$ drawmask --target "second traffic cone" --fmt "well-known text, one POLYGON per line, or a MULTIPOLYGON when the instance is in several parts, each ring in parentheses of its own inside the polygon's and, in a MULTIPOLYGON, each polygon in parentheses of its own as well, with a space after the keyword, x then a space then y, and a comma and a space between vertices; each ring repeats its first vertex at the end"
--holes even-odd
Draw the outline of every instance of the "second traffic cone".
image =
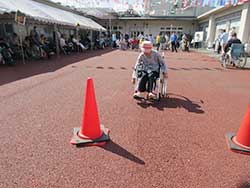
POLYGON ((75 144, 96 145, 102 145, 106 143, 104 142, 110 140, 109 135, 109 131, 102 126, 104 125, 100 125, 97 107, 95 95, 93 82, 92 78, 88 78, 87 81, 85 96, 85 101, 83 115, 82 123, 82 127, 80 128, 74 128, 74 135, 71 141, 71 144, 75 144))
POLYGON ((250 104, 249 104, 246 112, 240 127, 236 136, 235 135, 235 134, 230 133, 226 134, 226 136, 230 149, 237 152, 243 153, 250 154, 250 104))

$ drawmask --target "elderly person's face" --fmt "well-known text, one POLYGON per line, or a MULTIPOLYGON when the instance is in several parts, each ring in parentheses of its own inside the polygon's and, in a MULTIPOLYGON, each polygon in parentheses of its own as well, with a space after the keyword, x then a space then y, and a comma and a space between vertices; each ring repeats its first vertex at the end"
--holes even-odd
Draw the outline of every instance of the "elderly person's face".
POLYGON ((145 49, 142 49, 142 52, 146 55, 150 55, 152 50, 151 48, 147 49, 143 48, 145 49))
POLYGON ((150 55, 152 50, 153 45, 152 44, 150 41, 144 41, 142 44, 142 45, 141 49, 144 54, 146 55, 150 55))

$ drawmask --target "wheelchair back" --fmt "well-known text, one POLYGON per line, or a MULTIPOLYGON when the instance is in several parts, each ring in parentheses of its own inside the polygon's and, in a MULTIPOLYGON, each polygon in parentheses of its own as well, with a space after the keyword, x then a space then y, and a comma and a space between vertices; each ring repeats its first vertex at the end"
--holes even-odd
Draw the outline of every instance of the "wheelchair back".
POLYGON ((232 44, 231 48, 231 52, 229 53, 231 53, 231 57, 235 59, 241 58, 240 57, 244 52, 244 45, 242 44, 232 44))

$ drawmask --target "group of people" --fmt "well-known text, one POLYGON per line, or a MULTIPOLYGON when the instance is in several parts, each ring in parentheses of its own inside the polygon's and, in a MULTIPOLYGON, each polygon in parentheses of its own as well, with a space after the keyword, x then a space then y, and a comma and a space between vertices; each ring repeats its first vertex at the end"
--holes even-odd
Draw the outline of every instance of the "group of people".
MULTIPOLYGON (((232 44, 241 44, 241 43, 240 39, 237 38, 237 34, 234 27, 232 28, 231 28, 229 32, 225 32, 227 31, 225 29, 221 30, 215 41, 215 52, 219 54, 221 54, 221 58, 223 59, 229 51, 232 44)), ((223 61, 221 61, 221 65, 224 66, 223 63, 223 61)), ((237 66, 234 64, 233 62, 233 66, 237 66)))
POLYGON ((150 41, 153 46, 155 46, 158 51, 161 50, 170 50, 173 52, 178 52, 177 50, 180 46, 184 52, 189 50, 189 45, 191 40, 191 36, 185 33, 177 36, 176 32, 172 32, 170 36, 161 32, 156 36, 154 38, 152 34, 147 35, 149 34, 144 35, 143 32, 142 32, 137 35, 138 36, 134 36, 130 37, 127 33, 125 35, 117 33, 113 33, 112 36, 112 48, 116 48, 118 47, 123 50, 130 49, 139 49, 140 45, 145 41, 150 41))
POLYGON ((35 25, 28 36, 26 36, 21 42, 21 38, 16 33, 12 33, 11 36, 4 38, 0 38, 0 64, 14 65, 16 61, 14 61, 23 58, 27 60, 32 59, 44 59, 49 58, 53 55, 57 53, 57 44, 60 53, 66 54, 70 54, 72 52, 82 52, 86 50, 91 49, 91 45, 93 45, 93 49, 100 48, 104 48, 104 45, 100 37, 97 36, 92 44, 88 34, 76 36, 77 35, 72 35, 68 36, 58 31, 54 32, 52 37, 46 37, 46 34, 38 32, 35 25))
POLYGON ((232 40, 230 39, 235 39, 235 38, 238 40, 233 40, 233 43, 240 43, 242 42, 238 39, 237 38, 237 34, 235 30, 235 27, 232 27, 228 33, 226 30, 227 29, 223 29, 219 30, 219 33, 215 40, 215 52, 219 54, 222 53, 222 54, 227 52, 228 50, 228 45, 230 48, 232 40))
MULTIPOLYGON (((156 38, 156 42, 157 50, 153 50, 153 44, 150 40, 146 40, 142 42, 141 47, 141 52, 138 57, 136 61, 132 75, 132 83, 135 84, 137 80, 137 82, 134 93, 133 98, 142 98, 141 92, 148 92, 148 97, 154 99, 155 99, 156 95, 154 91, 156 82, 156 80, 159 76, 162 71, 164 79, 168 77, 167 71, 167 67, 166 63, 163 58, 159 52, 159 48, 163 48, 163 44, 167 41, 162 42, 161 36, 159 34, 156 38)), ((234 44, 241 44, 241 41, 237 37, 236 31, 230 31, 228 35, 221 35, 221 46, 224 56, 228 52, 230 47, 234 44)), ((177 36, 173 33, 170 38, 170 42, 172 47, 172 51, 176 51, 177 53, 176 44, 177 36)), ((186 40, 190 40, 184 34, 183 39, 186 40)))
POLYGON ((29 59, 34 58, 34 59, 43 58, 50 58, 55 52, 55 48, 53 43, 53 39, 49 38, 48 38, 43 34, 39 34, 36 26, 34 26, 29 35, 23 38, 25 39, 21 41, 21 39, 16 33, 12 33, 12 34, 9 38, 5 38, 5 39, 1 38, 1 49, 0 53, 2 57, 0 61, 0 63, 13 65, 15 61, 15 60, 23 58, 25 59, 29 59))

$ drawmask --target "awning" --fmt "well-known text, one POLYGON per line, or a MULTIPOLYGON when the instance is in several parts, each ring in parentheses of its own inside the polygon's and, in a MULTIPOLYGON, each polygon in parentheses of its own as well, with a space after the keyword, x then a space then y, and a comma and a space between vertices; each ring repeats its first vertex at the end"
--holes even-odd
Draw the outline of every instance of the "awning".
POLYGON ((64 10, 31 0, 8 0, 6 1, 0 1, 0 13, 4 13, 17 12, 18 10, 26 15, 31 17, 36 20, 55 24, 74 26, 79 23, 81 29, 82 28, 94 30, 100 30, 105 31, 107 30, 94 21, 90 19, 80 15, 64 10))

